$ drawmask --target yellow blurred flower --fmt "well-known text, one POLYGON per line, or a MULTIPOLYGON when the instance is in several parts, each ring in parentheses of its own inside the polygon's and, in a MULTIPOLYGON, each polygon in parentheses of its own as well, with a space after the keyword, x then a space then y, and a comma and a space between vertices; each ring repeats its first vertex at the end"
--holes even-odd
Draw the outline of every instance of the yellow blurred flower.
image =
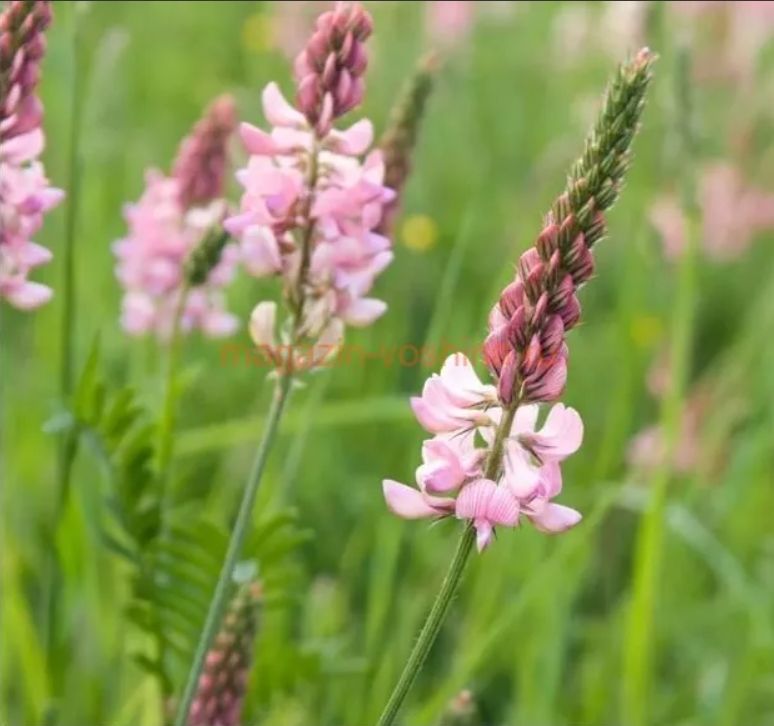
POLYGON ((419 214, 408 216, 401 227, 401 238, 404 245, 410 249, 419 252, 424 252, 432 248, 437 243, 438 235, 438 228, 436 223, 430 216, 419 214))
POLYGON ((639 347, 645 349, 652 347, 656 342, 660 340, 663 334, 663 326, 661 321, 658 317, 651 315, 639 315, 632 320, 630 328, 630 335, 633 342, 639 347))
POLYGON ((255 53, 262 53, 274 49, 275 45, 273 40, 274 34, 274 24, 273 19, 267 12, 259 12, 250 16, 246 19, 242 28, 242 45, 248 51, 255 53))

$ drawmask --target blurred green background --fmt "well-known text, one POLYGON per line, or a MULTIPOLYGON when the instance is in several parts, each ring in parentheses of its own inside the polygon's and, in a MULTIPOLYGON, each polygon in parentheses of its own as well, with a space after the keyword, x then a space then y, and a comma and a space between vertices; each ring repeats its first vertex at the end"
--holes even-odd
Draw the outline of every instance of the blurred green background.
MULTIPOLYGON (((485 335, 486 314, 564 183, 616 63, 644 42, 660 54, 632 170, 597 256, 597 276, 582 293, 584 323, 572 334, 569 383, 564 401, 581 411, 586 427, 584 446, 566 464, 563 502, 584 512, 584 523, 564 536, 549 538, 527 527, 501 533, 495 546, 475 561, 403 717, 405 724, 435 724, 455 694, 469 688, 480 709, 479 724, 550 726, 577 724, 774 724, 774 223, 743 226, 737 216, 750 213, 731 193, 686 206, 696 232, 693 250, 669 261, 651 217, 657 200, 701 185, 711 165, 726 164, 768 205, 774 193, 774 51, 770 3, 734 3, 690 11, 670 3, 476 3, 466 28, 453 38, 424 2, 372 2, 375 28, 364 112, 382 132, 392 103, 424 48, 440 43, 448 59, 430 101, 394 241, 396 257, 375 288, 390 312, 369 329, 349 331, 348 341, 367 348, 474 343, 485 335), (667 350, 686 350, 687 374, 665 406, 647 383, 667 350), (662 419, 687 461, 664 460, 653 446, 631 463, 632 437, 662 419), (719 259, 705 249, 706 221, 722 206, 739 225, 728 234, 745 248, 719 259), (691 62, 690 103, 679 89, 679 56, 691 62), (750 4, 770 7, 745 27, 737 15, 750 4), (687 153, 679 131, 689 111, 692 149, 687 153)), ((432 369, 374 360, 317 373, 294 396, 273 454, 256 512, 293 504, 311 538, 293 552, 294 598, 266 611, 257 644, 244 724, 360 726, 374 722, 404 662, 450 558, 459 524, 404 523, 387 514, 381 494, 382 477, 412 482, 423 435, 407 403, 432 369)), ((283 47, 296 22, 304 33, 321 3, 193 2, 56 2, 43 78, 48 174, 55 186, 68 188, 73 88, 77 78, 83 97, 79 209, 76 224, 76 351, 79 370, 99 332, 106 378, 115 386, 132 381, 151 412, 158 409, 164 358, 156 341, 129 339, 118 326, 120 296, 110 244, 125 232, 121 205, 140 196, 146 166, 169 167, 178 143, 213 97, 227 90, 237 95, 241 118, 261 124, 260 91, 270 79, 291 90, 290 64, 283 47)), ((105 477, 88 447, 77 458, 72 494, 57 532, 52 533, 58 436, 50 431, 60 411, 61 294, 34 315, 2 309, 2 577, 0 663, 0 722, 151 726, 160 722, 157 686, 129 657, 143 638, 124 616, 129 598, 127 567, 102 544, 105 477), (42 629, 43 577, 53 536, 61 572, 56 653, 47 659, 42 629)), ((260 431, 271 388, 260 369, 221 365, 219 343, 192 336, 183 344, 184 380, 174 484, 175 497, 222 526, 231 521, 260 431)), ((56 260, 35 277, 59 288, 68 199, 48 219, 38 241, 52 248, 56 260)), ((246 320, 255 302, 277 295, 276 284, 242 275, 229 291, 230 306, 246 320)))

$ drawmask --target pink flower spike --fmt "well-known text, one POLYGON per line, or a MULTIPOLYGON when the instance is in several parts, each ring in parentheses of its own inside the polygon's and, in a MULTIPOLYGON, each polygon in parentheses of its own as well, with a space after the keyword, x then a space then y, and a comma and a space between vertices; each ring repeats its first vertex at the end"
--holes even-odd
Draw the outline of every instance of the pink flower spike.
POLYGON ((518 501, 506 487, 500 487, 494 482, 488 479, 479 479, 463 488, 457 499, 455 511, 456 518, 471 520, 477 531, 477 547, 480 553, 490 544, 495 526, 516 527, 518 523, 520 510, 518 501))

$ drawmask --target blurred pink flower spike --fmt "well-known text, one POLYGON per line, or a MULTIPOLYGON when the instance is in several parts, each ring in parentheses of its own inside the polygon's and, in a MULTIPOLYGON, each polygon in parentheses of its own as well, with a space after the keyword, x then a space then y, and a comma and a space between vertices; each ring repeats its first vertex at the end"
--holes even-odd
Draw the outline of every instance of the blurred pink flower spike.
POLYGON ((51 4, 42 0, 34 3, 14 2, 7 4, 0 15, 0 76, 3 80, 3 95, 0 99, 0 296, 20 310, 32 310, 46 303, 52 296, 52 291, 48 286, 28 280, 29 272, 53 259, 50 251, 31 240, 42 226, 44 215, 62 201, 64 195, 62 191, 49 186, 42 164, 38 159, 44 150, 45 140, 41 126, 44 108, 36 94, 40 71, 40 65, 46 46, 44 32, 51 21, 51 4))
MULTIPOLYGON (((735 260, 745 253, 756 235, 774 229, 774 194, 748 184, 737 168, 725 163, 715 163, 705 168, 700 175, 698 200, 702 218, 700 246, 707 257, 717 262, 727 262, 735 260)), ((650 210, 650 222, 661 238, 665 256, 670 261, 678 259, 685 249, 687 234, 687 220, 683 209, 675 195, 657 198, 650 210)))
POLYGON ((184 296, 180 325, 183 331, 198 329, 206 336, 215 338, 229 336, 238 329, 238 319, 226 310, 224 291, 233 279, 239 259, 239 252, 235 245, 226 245, 204 271, 200 280, 191 281, 189 266, 193 257, 214 235, 219 236, 228 208, 224 196, 228 143, 236 124, 236 113, 233 99, 226 95, 215 99, 189 135, 182 141, 170 177, 157 170, 146 171, 146 187, 138 202, 126 206, 124 213, 128 229, 127 235, 114 244, 113 250, 117 260, 116 274, 125 291, 121 318, 122 326, 127 333, 137 336, 153 333, 160 339, 168 338, 174 325, 174 318, 184 296))

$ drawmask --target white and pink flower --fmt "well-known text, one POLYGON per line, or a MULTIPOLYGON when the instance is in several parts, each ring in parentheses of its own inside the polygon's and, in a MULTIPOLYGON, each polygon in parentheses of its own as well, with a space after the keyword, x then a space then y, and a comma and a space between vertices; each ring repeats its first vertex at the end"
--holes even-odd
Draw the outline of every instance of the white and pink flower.
POLYGON ((583 423, 575 410, 558 403, 551 408, 542 426, 538 428, 539 405, 519 406, 504 446, 504 466, 498 482, 484 477, 484 463, 504 411, 497 405, 496 387, 481 383, 468 359, 459 352, 446 360, 439 375, 433 374, 426 383, 421 397, 412 398, 412 407, 421 425, 437 436, 423 443, 422 452, 423 462, 416 471, 416 488, 385 479, 383 488, 388 507, 397 515, 408 519, 451 516, 471 521, 476 528, 478 549, 482 550, 490 543, 496 527, 516 527, 522 515, 543 532, 561 532, 577 524, 582 517, 577 511, 551 501, 561 493, 562 483, 560 463, 579 448, 583 437, 583 423))
POLYGON ((303 301, 302 334, 315 339, 335 327, 369 325, 388 309, 384 302, 367 296, 378 276, 394 258, 389 240, 374 231, 381 220, 384 207, 395 195, 383 185, 384 167, 380 152, 372 152, 360 160, 374 139, 371 122, 362 119, 343 131, 332 128, 322 137, 309 123, 304 115, 286 100, 276 84, 270 83, 262 94, 264 114, 273 128, 268 132, 244 122, 239 132, 250 157, 246 166, 236 173, 243 190, 239 212, 225 221, 226 229, 239 239, 244 268, 257 277, 278 275, 291 295, 297 293, 302 263, 306 265, 301 283, 303 301), (301 239, 304 229, 310 229, 310 239, 301 239), (305 246, 309 258, 302 259, 305 246))

